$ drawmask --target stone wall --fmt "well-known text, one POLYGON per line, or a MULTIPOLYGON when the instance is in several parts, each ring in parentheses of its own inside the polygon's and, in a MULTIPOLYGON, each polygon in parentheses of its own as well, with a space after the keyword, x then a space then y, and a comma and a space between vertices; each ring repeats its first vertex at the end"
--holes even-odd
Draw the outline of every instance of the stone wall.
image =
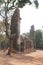
POLYGON ((20 44, 21 46, 20 46, 20 50, 22 48, 22 50, 25 53, 31 52, 34 51, 33 40, 30 39, 26 37, 20 36, 20 44), (22 44, 22 45, 21 45, 22 44))

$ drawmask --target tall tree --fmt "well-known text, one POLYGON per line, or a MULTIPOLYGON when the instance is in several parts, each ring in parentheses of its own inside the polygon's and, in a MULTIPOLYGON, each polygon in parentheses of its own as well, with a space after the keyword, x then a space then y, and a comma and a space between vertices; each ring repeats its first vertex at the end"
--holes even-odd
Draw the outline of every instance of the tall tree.
POLYGON ((35 36, 36 48, 40 48, 40 44, 42 40, 42 34, 41 30, 36 30, 35 35, 35 36))

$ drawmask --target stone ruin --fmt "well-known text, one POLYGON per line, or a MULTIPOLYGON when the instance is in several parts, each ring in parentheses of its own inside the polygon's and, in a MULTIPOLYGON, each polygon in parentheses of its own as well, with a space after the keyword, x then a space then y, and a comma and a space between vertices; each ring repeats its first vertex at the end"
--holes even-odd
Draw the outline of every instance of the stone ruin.
POLYGON ((20 51, 25 53, 32 52, 34 49, 33 42, 34 41, 30 39, 21 35, 20 38, 20 51))
POLYGON ((26 52, 27 53, 27 52, 31 52, 34 51, 34 25, 32 25, 30 30, 30 37, 28 38, 21 35, 20 35, 20 20, 22 19, 20 18, 20 10, 17 8, 14 13, 11 20, 11 34, 13 35, 13 34, 16 34, 16 36, 14 36, 14 39, 12 35, 12 39, 11 40, 13 41, 11 45, 12 45, 12 49, 14 47, 14 49, 17 47, 17 48, 19 52, 26 52), (17 36, 17 37, 16 36, 17 36), (13 40, 14 40, 14 41, 13 40))
POLYGON ((11 38, 13 42, 13 48, 18 50, 18 45, 20 44, 18 40, 18 39, 20 35, 20 18, 21 20, 20 16, 20 12, 19 14, 20 10, 17 8, 16 8, 13 14, 11 21, 11 32, 12 38, 11 38), (12 35, 17 35, 15 36, 12 35))
POLYGON ((34 25, 32 25, 30 31, 30 37, 29 37, 32 41, 33 39, 33 43, 35 49, 36 48, 35 39, 35 32, 34 25))
POLYGON ((32 25, 30 31, 30 35, 31 36, 27 37, 21 35, 20 38, 20 45, 21 51, 25 52, 28 53, 26 52, 31 52, 35 50, 35 41, 34 37, 35 33, 34 29, 34 25, 32 25))

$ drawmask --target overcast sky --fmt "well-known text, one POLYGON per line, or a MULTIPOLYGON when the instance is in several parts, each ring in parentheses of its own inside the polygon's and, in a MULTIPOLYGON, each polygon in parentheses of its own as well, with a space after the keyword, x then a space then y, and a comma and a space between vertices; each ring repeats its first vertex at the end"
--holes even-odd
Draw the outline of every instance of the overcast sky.
POLYGON ((42 29, 43 23, 43 0, 38 0, 39 2, 39 9, 36 9, 33 4, 33 7, 32 5, 30 6, 26 5, 25 7, 20 10, 21 18, 22 18, 21 23, 20 27, 21 26, 20 28, 21 34, 29 31, 32 24, 33 26, 33 23, 35 27, 35 31, 37 29, 42 29))

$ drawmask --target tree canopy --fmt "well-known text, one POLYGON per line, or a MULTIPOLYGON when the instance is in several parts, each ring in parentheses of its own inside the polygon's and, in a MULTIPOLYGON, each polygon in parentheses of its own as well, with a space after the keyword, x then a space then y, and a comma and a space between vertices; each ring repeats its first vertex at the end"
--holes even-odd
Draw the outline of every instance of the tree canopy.
MULTIPOLYGON (((3 6, 4 10, 10 11, 8 10, 15 9, 16 7, 23 8, 21 7, 25 6, 25 4, 29 3, 31 5, 32 4, 31 0, 0 0, 0 8, 3 3, 4 5, 3 4, 4 8, 3 6)), ((33 0, 34 3, 36 7, 37 8, 39 4, 38 1, 39 0, 33 0)), ((1 11, 2 11, 2 10, 1 9, 1 11)))
POLYGON ((40 46, 40 44, 42 40, 42 34, 41 30, 36 30, 35 34, 35 38, 36 46, 38 49, 40 46))
MULTIPOLYGON (((8 4, 6 5, 12 4, 11 9, 13 5, 14 8, 14 3, 17 3, 15 4, 19 6, 17 7, 22 7, 27 3, 32 4, 31 0, 0 0, 0 2, 1 4, 6 3, 8 4)), ((36 6, 37 8, 38 6, 38 0, 33 0, 33 1, 36 6)))

